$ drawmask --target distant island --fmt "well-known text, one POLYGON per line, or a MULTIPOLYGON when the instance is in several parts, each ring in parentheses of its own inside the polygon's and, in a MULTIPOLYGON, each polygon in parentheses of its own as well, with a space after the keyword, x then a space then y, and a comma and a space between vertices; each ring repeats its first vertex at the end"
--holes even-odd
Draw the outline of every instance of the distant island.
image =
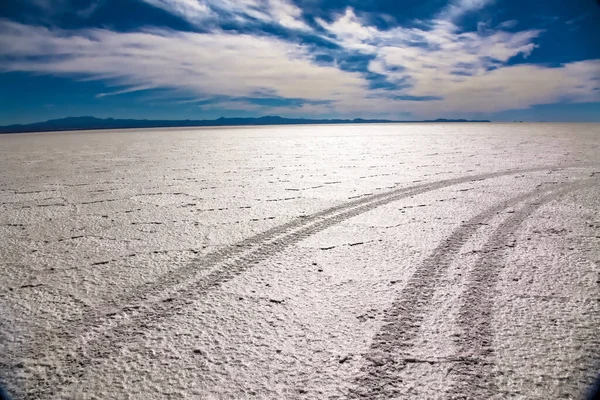
POLYGON ((113 129, 152 128, 185 127, 245 126, 284 125, 327 124, 356 124, 379 123, 440 123, 473 122, 491 122, 487 120, 443 119, 415 121, 398 121, 379 119, 319 119, 285 118, 278 116, 267 116, 256 118, 220 118, 212 120, 158 120, 116 119, 110 118, 104 119, 87 116, 82 117, 69 117, 28 124, 19 124, 0 127, 0 133, 15 133, 34 132, 80 130, 113 129))

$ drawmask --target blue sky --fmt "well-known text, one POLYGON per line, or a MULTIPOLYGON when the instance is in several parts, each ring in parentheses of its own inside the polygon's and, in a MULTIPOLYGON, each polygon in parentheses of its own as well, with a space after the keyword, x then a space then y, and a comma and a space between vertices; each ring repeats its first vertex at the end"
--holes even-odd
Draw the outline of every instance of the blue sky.
POLYGON ((0 125, 83 115, 120 118, 185 119, 272 115, 299 117, 386 118, 403 120, 451 117, 491 119, 497 121, 600 121, 600 7, 595 0, 267 0, 3 0, 0 4, 0 125))

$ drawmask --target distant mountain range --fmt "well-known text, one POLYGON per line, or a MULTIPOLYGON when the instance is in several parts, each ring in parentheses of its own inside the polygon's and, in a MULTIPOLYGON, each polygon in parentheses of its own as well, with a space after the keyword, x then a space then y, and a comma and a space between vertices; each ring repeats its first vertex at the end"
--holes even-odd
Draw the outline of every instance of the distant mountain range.
POLYGON ((111 129, 174 127, 198 127, 260 125, 285 125, 318 124, 395 123, 408 123, 412 122, 431 123, 472 122, 491 122, 486 120, 442 119, 418 121, 397 121, 378 119, 307 119, 285 118, 278 116, 267 116, 256 118, 221 118, 213 120, 157 120, 115 119, 111 118, 103 119, 87 116, 82 117, 70 117, 23 125, 19 124, 0 127, 0 133, 13 133, 32 132, 78 130, 111 129))

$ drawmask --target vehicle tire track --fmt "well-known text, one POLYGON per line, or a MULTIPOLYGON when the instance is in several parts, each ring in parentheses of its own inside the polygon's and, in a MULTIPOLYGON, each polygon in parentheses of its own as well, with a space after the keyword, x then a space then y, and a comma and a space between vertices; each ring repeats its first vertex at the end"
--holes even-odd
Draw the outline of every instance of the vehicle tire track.
MULTIPOLYGON (((404 198, 436 190, 455 185, 521 173, 547 171, 552 172, 574 167, 570 166, 546 167, 540 167, 505 171, 467 176, 395 189, 389 191, 350 201, 315 213, 300 217, 294 220, 267 230, 236 243, 195 259, 185 266, 164 275, 153 281, 143 283, 129 290, 123 295, 103 300, 107 307, 119 308, 143 300, 149 300, 162 294, 168 290, 191 280, 197 275, 199 271, 204 271, 216 265, 253 251, 257 248, 269 243, 284 240, 286 235, 324 219, 335 218, 337 214, 360 207, 365 212, 385 204, 404 198), (370 204, 370 208, 364 208, 370 204), (384 204, 379 202, 385 200, 384 204)), ((81 321, 87 325, 92 322, 88 319, 81 321)), ((102 319, 106 316, 102 314, 98 317, 102 319)))
POLYGON ((83 326, 87 329, 91 326, 103 324, 108 313, 119 314, 124 306, 130 308, 138 303, 161 301, 170 290, 194 279, 196 275, 213 267, 254 252, 261 247, 280 241, 285 241, 286 235, 310 226, 324 219, 333 218, 339 220, 337 215, 346 211, 360 208, 365 212, 385 204, 404 198, 460 184, 527 172, 556 171, 567 167, 540 167, 474 175, 400 188, 344 203, 297 219, 262 232, 241 241, 192 260, 189 264, 168 273, 155 280, 143 283, 130 289, 126 292, 113 297, 104 299, 102 303, 94 309, 89 309, 80 319, 74 320, 72 325, 78 325, 83 326))
MULTIPOLYGON (((127 294, 109 299, 102 306, 91 310, 82 318, 62 327, 61 331, 55 334, 61 340, 34 344, 29 350, 29 358, 40 360, 37 364, 32 366, 34 377, 26 398, 48 398, 65 388, 82 377, 89 365, 100 359, 112 356, 136 334, 143 334, 143 330, 182 310, 190 303, 251 268, 261 261, 310 236, 353 217, 398 200, 459 184, 527 172, 554 170, 547 167, 540 167, 467 176, 397 189, 344 203, 273 228, 252 237, 209 254, 152 282, 142 284, 130 290, 127 294), (60 372, 47 370, 55 369, 57 361, 62 368, 60 372), (211 271, 198 279, 194 279, 201 272, 211 271)), ((562 166, 553 169, 558 170, 568 167, 562 166)))
POLYGON ((461 298, 461 304, 457 322, 462 334, 456 340, 459 353, 464 354, 469 354, 469 357, 459 361, 452 369, 453 385, 448 393, 451 399, 490 399, 499 393, 495 381, 495 366, 493 342, 493 312, 497 291, 496 287, 507 257, 516 240, 516 232, 527 219, 542 206, 574 191, 586 187, 583 183, 579 185, 570 186, 546 196, 534 202, 529 202, 523 207, 500 224, 483 247, 480 258, 473 268, 471 274, 472 278, 461 298))
MULTIPOLYGON (((483 224, 489 221, 502 211, 508 208, 541 196, 540 202, 536 203, 538 207, 566 193, 586 184, 584 183, 568 183, 561 185, 561 189, 554 188, 547 197, 542 195, 549 190, 538 189, 503 202, 475 216, 459 227, 428 256, 415 271, 400 294, 389 309, 385 311, 384 324, 374 337, 368 353, 363 356, 368 361, 356 381, 356 387, 350 394, 349 398, 366 399, 391 399, 402 394, 403 382, 397 378, 409 362, 412 343, 418 335, 424 318, 428 311, 439 281, 450 266, 453 259, 467 242, 483 224)), ((489 301, 476 309, 471 309, 471 303, 467 300, 464 304, 461 327, 467 331, 465 339, 480 345, 487 343, 489 335, 478 336, 469 324, 478 311, 489 310, 489 301)), ((466 357, 461 355, 449 361, 461 362, 466 366, 479 361, 473 357, 466 357)), ((461 378, 482 376, 473 369, 464 368, 461 378)), ((508 222, 522 218, 523 214, 519 212, 507 220, 505 231, 516 224, 508 222)), ((487 268, 480 268, 477 283, 485 284, 487 268)), ((486 298, 476 284, 471 290, 474 297, 486 298)), ((488 246, 494 246, 498 238, 494 237, 488 242, 488 246)), ((470 379, 472 383, 466 390, 480 383, 474 379, 470 379)), ((489 397, 485 396, 474 396, 479 399, 489 397)), ((486 326, 486 319, 481 327, 486 326)))
MULTIPOLYGON (((363 207, 376 202, 387 199, 391 202, 403 198, 459 184, 516 174, 529 172, 550 171, 556 171, 567 168, 570 166, 552 167, 543 167, 501 171, 493 173, 474 175, 405 187, 400 188, 354 200, 311 214, 297 218, 297 219, 270 229, 196 259, 187 265, 169 273, 153 281, 144 283, 131 289, 123 298, 119 296, 106 301, 124 305, 131 301, 150 298, 157 295, 166 289, 186 282, 198 273, 199 266, 203 269, 222 262, 233 257, 240 256, 256 247, 272 241, 284 238, 286 234, 305 227, 322 219, 334 217, 338 214, 357 207, 363 207)), ((372 208, 380 206, 376 205, 372 208)))

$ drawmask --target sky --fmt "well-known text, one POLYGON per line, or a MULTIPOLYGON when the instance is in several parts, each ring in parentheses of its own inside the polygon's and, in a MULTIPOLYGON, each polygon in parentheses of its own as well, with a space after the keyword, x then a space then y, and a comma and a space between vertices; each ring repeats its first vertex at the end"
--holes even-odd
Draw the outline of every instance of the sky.
POLYGON ((600 4, 593 0, 119 0, 1 0, 0 5, 0 125, 33 122, 72 116, 154 119, 204 119, 274 115, 313 118, 380 118, 403 120, 446 118, 489 119, 495 121, 565 121, 600 122, 600 4))

